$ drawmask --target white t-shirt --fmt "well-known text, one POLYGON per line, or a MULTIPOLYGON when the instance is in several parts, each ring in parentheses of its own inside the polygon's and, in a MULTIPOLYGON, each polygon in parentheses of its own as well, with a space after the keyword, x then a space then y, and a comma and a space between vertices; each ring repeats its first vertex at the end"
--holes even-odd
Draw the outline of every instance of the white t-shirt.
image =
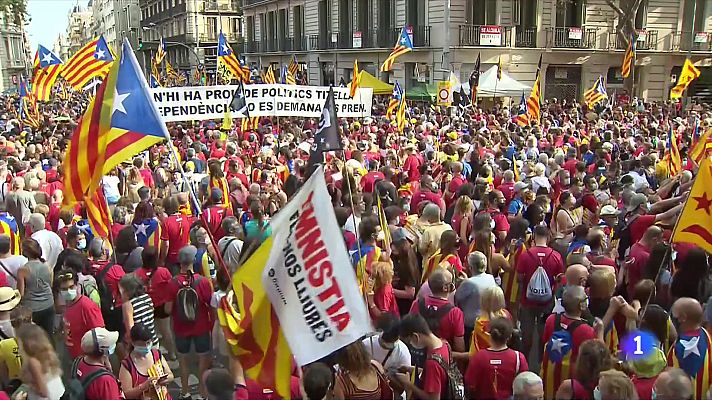
POLYGON ((372 359, 381 363, 386 371, 396 371, 398 368, 411 365, 411 355, 406 345, 401 340, 397 340, 391 354, 386 358, 391 349, 387 349, 382 347, 379 341, 380 334, 364 339, 363 342, 372 359))
POLYGON ((36 240, 39 244, 42 250, 42 255, 50 269, 53 269, 60 253, 63 249, 63 245, 60 237, 54 232, 43 229, 32 234, 31 238, 36 240))
POLYGON ((16 289, 17 283, 15 277, 17 277, 19 268, 28 262, 28 260, 26 257, 19 255, 11 255, 6 258, 0 258, 0 262, 3 267, 0 267, 0 272, 4 273, 7 277, 7 281, 10 287, 16 289))
POLYGON ((118 176, 107 175, 103 177, 102 182, 102 186, 104 190, 106 198, 113 198, 118 199, 120 196, 119 186, 120 180, 118 176))

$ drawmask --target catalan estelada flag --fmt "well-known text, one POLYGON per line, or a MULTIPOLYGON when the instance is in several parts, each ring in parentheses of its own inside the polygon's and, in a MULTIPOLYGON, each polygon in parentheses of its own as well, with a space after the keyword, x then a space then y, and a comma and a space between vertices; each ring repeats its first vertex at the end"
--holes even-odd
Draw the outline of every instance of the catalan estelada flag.
POLYGON ((208 192, 210 194, 212 190, 216 188, 221 191, 222 195, 222 199, 223 201, 222 205, 231 209, 231 205, 229 193, 229 186, 226 178, 222 177, 212 177, 209 179, 208 192))
POLYGON ((674 345, 670 350, 667 358, 669 366, 680 368, 691 378, 692 382, 693 394, 692 398, 696 400, 704 399, 706 394, 712 383, 712 351, 710 335, 704 328, 700 328, 691 332, 679 332, 677 340, 674 345))
POLYGON ((124 40, 122 55, 120 61, 113 63, 109 73, 100 86, 75 130, 67 149, 63 164, 64 170, 64 205, 70 206, 82 201, 99 187, 102 176, 125 160, 129 160, 136 154, 169 138, 166 128, 158 113, 139 65, 127 40, 124 40))
POLYGON ((8 235, 10 238, 10 253, 14 255, 20 255, 20 236, 16 219, 13 216, 6 212, 0 212, 0 234, 8 235))
POLYGON ((525 97, 524 93, 522 93, 520 103, 518 109, 518 114, 512 118, 513 122, 520 126, 525 126, 529 124, 529 121, 527 111, 527 101, 525 97))
POLYGON ((708 158, 704 158, 700 164, 697 177, 696 177, 690 193, 683 207, 671 239, 672 243, 681 242, 694 243, 703 249, 708 252, 712 252, 712 161, 708 158))
POLYGON ((275 78, 273 69, 271 65, 270 65, 267 70, 263 77, 263 82, 267 84, 276 84, 276 80, 275 78))
POLYGON ((623 58, 621 69, 621 74, 624 79, 629 77, 635 62, 636 54, 636 39, 635 34, 631 34, 630 41, 623 58))
POLYGON ((603 81, 603 77, 599 75, 599 77, 594 83, 592 87, 584 93, 584 101, 589 108, 591 109, 596 105, 600 103, 604 100, 608 98, 606 89, 603 81))
POLYGON ((283 65, 281 72, 281 80, 283 84, 296 85, 296 80, 293 74, 289 71, 288 67, 284 66, 283 65))
MULTIPOLYGON (((506 304, 510 307, 518 302, 521 298, 520 291, 520 287, 516 270, 511 271, 505 271, 502 275, 502 287, 505 297, 506 304)), ((507 257, 509 263, 516 266, 519 258, 527 249, 523 239, 519 239, 515 244, 514 249, 507 257)), ((512 164, 516 166, 516 161, 512 164)), ((514 168, 515 172, 518 168, 514 168)))
POLYGON ((153 247, 158 250, 160 247, 161 225, 157 218, 149 218, 151 219, 146 219, 137 224, 133 224, 134 229, 138 245, 144 248, 153 247))
POLYGON ((401 88, 400 83, 396 82, 387 108, 386 116, 389 120, 399 106, 404 95, 401 88))
POLYGON ((441 267, 451 269, 449 268, 460 264, 457 254, 443 254, 441 250, 437 250, 433 255, 428 258, 424 264, 423 272, 421 279, 421 285, 427 281, 429 277, 436 268, 441 267))
POLYGON ((409 52, 413 51, 413 44, 409 34, 408 35, 407 27, 403 27, 400 35, 393 49, 381 66, 381 72, 386 72, 391 71, 396 59, 400 56, 409 52))
POLYGON ((405 112, 407 107, 406 102, 405 92, 404 92, 396 113, 396 119, 397 127, 399 132, 403 132, 406 122, 406 114, 405 112))
POLYGON ((232 75, 244 83, 250 83, 250 69, 242 64, 226 39, 226 38, 221 31, 218 38, 218 62, 225 66, 232 75))
POLYGON ((354 61, 353 76, 352 80, 350 83, 350 96, 353 98, 356 94, 360 86, 361 80, 361 73, 360 73, 357 60, 354 61))
POLYGON ((99 186, 92 196, 86 198, 85 202, 85 206, 87 214, 87 218, 93 234, 96 237, 100 237, 104 239, 109 239, 109 235, 112 224, 111 216, 106 198, 104 194, 103 187, 99 186))
POLYGON ((56 80, 60 73, 63 65, 61 59, 51 51, 40 44, 34 58, 34 65, 32 83, 32 92, 37 100, 42 101, 47 101, 51 98, 52 88, 56 80))
POLYGON ((290 399, 290 378, 292 367, 292 353, 280 325, 279 320, 262 283, 262 273, 269 259, 274 241, 270 235, 255 252, 235 273, 232 280, 236 307, 221 305, 223 309, 224 325, 234 329, 226 338, 231 345, 232 352, 240 361, 247 377, 257 381, 262 387, 273 389, 280 397, 290 399), (242 311, 238 318, 234 308, 242 311))
POLYGON ((677 82, 676 86, 671 89, 670 94, 670 99, 673 100, 681 98, 683 93, 692 82, 700 76, 701 72, 698 68, 693 65, 690 59, 686 59, 677 82))
POLYGON ((293 55, 288 66, 288 69, 291 74, 296 77, 296 76, 300 69, 300 66, 297 60, 296 55, 293 55))
POLYGON ((689 154, 692 159, 699 165, 703 159, 707 157, 710 150, 712 150, 712 128, 709 128, 702 134, 692 147, 689 154))
POLYGON ((527 113, 529 121, 540 121, 540 109, 542 101, 541 80, 542 55, 540 55, 537 69, 536 78, 529 97, 527 100, 527 113))
POLYGON ((61 72, 62 77, 76 90, 81 90, 91 81, 96 78, 104 78, 108 72, 114 60, 113 53, 102 35, 80 48, 65 64, 61 72))
POLYGON ((668 160, 670 176, 674 176, 678 174, 682 169, 682 162, 678 145, 678 141, 674 131, 671 127, 668 133, 667 144, 668 149, 669 153, 669 158, 668 160))

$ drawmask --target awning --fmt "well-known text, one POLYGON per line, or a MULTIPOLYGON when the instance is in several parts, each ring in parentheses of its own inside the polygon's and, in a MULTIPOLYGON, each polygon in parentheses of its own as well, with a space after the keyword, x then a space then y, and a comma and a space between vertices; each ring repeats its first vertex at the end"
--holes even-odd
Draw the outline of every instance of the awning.
POLYGON ((369 88, 373 88, 373 95, 388 95, 392 94, 393 89, 393 85, 391 85, 378 79, 366 71, 360 71, 361 80, 360 87, 369 88))
POLYGON ((423 101, 435 101, 437 94, 437 84, 428 84, 419 85, 412 88, 406 91, 406 99, 410 100, 423 101))
MULTIPOLYGON (((531 92, 531 87, 520 82, 512 78, 503 71, 501 75, 501 79, 497 81, 497 66, 495 65, 480 76, 480 81, 478 89, 478 98, 489 97, 519 97, 523 94, 527 95, 531 92)), ((453 90, 460 93, 461 87, 465 88, 466 93, 470 93, 469 82, 464 83, 456 86, 453 90)))

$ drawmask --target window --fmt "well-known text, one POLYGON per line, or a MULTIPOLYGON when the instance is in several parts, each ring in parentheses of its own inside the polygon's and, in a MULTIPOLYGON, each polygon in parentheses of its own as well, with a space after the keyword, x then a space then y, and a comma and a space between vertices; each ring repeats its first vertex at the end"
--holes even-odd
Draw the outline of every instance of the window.
POLYGON ((342 41, 347 38, 351 38, 352 23, 351 19, 352 15, 352 10, 353 4, 351 0, 339 0, 339 30, 342 41))
MULTIPOLYGON (((466 7, 466 23, 472 25, 494 25, 498 24, 497 5, 497 0, 468 0, 466 7)), ((532 0, 523 0, 527 2, 532 0)))
POLYGON ((514 3, 515 9, 515 16, 519 19, 514 23, 521 28, 536 28, 538 24, 537 17, 538 0, 518 0, 514 3))
POLYGON ((406 7, 406 21, 408 25, 421 26, 425 25, 426 4, 425 0, 407 0, 406 7))
POLYGON ((304 29, 304 6, 294 6, 293 9, 293 14, 292 18, 293 20, 293 37, 296 38, 301 39, 303 35, 304 29))
POLYGON ((561 0, 556 2, 556 23, 557 27, 580 27, 584 24, 585 0, 561 0))
POLYGON ((249 43, 249 41, 254 41, 255 39, 255 25, 254 16, 247 16, 246 19, 246 39, 249 43))
POLYGON ((685 0, 683 14, 683 32, 690 32, 690 28, 695 32, 700 32, 705 31, 706 1, 704 0, 685 0), (694 27, 692 27, 692 22, 694 18, 694 27))
POLYGON ((206 20, 206 29, 209 37, 213 37, 217 35, 218 30, 217 19, 216 17, 207 17, 206 20))
POLYGON ((648 0, 643 0, 640 4, 635 17, 635 29, 645 29, 647 20, 648 4, 648 0))

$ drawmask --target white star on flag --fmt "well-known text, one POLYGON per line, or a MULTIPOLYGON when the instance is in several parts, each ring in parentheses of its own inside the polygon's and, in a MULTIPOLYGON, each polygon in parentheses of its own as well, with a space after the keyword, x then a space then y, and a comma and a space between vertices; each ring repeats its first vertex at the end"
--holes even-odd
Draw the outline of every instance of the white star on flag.
POLYGON ((551 343, 551 351, 553 352, 555 351, 561 354, 562 353, 562 349, 567 345, 565 344, 563 339, 556 338, 552 338, 551 343))
POLYGON ((401 41, 400 41, 402 45, 405 45, 407 41, 406 38, 402 37, 404 38, 401 38, 401 41))
POLYGON ((105 56, 105 51, 101 49, 98 49, 95 54, 96 58, 99 59, 103 59, 105 56))
POLYGON ((143 236, 148 236, 147 231, 148 225, 143 223, 137 226, 136 227, 136 234, 137 236, 141 234, 145 235, 143 236))
POLYGON ((223 44, 222 49, 223 49, 223 53, 228 54, 229 54, 229 47, 228 49, 227 45, 223 44))
POLYGON ((53 62, 53 58, 51 53, 47 53, 42 57, 42 61, 47 64, 49 64, 53 62))
POLYGON ((701 356, 698 347, 699 337, 693 337, 688 340, 680 339, 680 342, 683 346, 684 350, 683 359, 694 353, 698 356, 701 356))
POLYGON ((114 96, 114 100, 112 110, 112 116, 116 110, 124 114, 126 114, 126 110, 123 103, 126 98, 129 97, 130 93, 120 94, 115 88, 114 96))

